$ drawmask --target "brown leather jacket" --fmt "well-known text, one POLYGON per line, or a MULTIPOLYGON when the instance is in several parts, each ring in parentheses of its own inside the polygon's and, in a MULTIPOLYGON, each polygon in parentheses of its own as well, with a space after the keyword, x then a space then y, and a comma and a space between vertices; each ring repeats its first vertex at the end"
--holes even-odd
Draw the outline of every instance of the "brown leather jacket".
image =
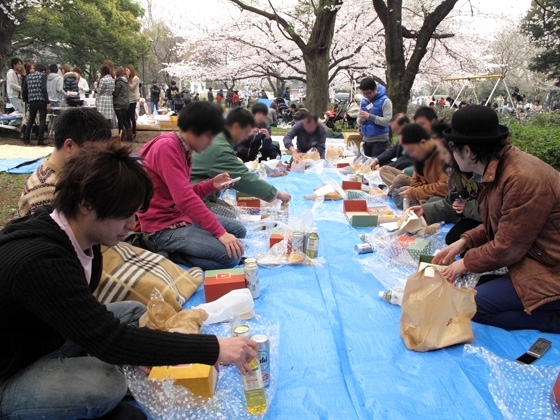
POLYGON ((542 305, 560 299, 560 173, 540 160, 508 144, 503 152, 501 159, 492 160, 488 165, 482 180, 484 188, 478 199, 481 204, 483 224, 463 235, 470 248, 464 259, 467 270, 480 273, 507 266, 514 286, 527 313, 529 313, 542 305))
POLYGON ((415 162, 411 185, 411 194, 413 199, 417 201, 423 200, 427 200, 433 197, 446 197, 449 191, 447 182, 448 175, 441 160, 439 152, 435 145, 433 150, 423 163, 415 162))

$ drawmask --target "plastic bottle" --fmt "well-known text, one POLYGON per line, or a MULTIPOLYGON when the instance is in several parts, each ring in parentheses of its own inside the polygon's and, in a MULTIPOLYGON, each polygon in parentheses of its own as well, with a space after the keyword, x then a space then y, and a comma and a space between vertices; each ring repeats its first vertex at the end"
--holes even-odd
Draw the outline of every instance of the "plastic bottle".
POLYGON ((379 297, 390 303, 394 305, 402 306, 403 291, 391 290, 387 290, 389 291, 380 291, 379 293, 379 297))
POLYGON ((260 415, 265 413, 267 409, 267 404, 264 384, 260 364, 257 359, 253 359, 249 364, 252 370, 253 371, 246 375, 242 375, 242 380, 243 384, 247 410, 251 414, 256 415, 260 415))
POLYGON ((314 259, 318 257, 319 243, 319 239, 318 230, 317 228, 313 228, 313 229, 307 240, 306 253, 307 257, 314 259))

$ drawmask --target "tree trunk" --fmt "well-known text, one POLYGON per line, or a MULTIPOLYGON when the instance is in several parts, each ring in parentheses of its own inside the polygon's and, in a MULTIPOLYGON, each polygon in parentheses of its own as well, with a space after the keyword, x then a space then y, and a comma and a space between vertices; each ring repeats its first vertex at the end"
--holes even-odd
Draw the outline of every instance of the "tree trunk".
POLYGON ((322 115, 327 110, 329 101, 329 58, 328 54, 320 54, 314 51, 311 51, 303 56, 306 69, 307 87, 307 94, 305 102, 306 107, 309 111, 318 115, 322 115))
POLYGON ((6 75, 5 74, 7 70, 7 65, 8 61, 11 57, 12 53, 12 41, 15 31, 17 27, 12 20, 8 18, 4 12, 0 12, 0 31, 2 34, 0 37, 0 74, 6 75))

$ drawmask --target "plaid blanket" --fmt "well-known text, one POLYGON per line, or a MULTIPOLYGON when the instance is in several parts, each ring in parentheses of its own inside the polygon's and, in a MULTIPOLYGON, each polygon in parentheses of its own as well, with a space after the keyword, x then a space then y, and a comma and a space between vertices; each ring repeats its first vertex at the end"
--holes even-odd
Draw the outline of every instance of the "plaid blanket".
POLYGON ((147 304, 154 289, 159 289, 165 301, 172 305, 177 311, 181 310, 182 306, 196 291, 203 280, 203 272, 201 268, 184 269, 158 254, 121 242, 116 246, 109 248, 103 246, 103 271, 100 283, 93 295, 103 304, 119 301, 132 300, 147 304))

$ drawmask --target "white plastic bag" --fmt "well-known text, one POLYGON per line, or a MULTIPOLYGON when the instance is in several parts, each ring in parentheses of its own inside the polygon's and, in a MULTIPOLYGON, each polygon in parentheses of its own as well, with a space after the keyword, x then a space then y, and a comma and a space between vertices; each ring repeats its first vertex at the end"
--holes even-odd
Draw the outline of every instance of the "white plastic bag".
POLYGON ((208 313, 208 318, 204 321, 204 325, 218 323, 237 318, 248 319, 252 318, 254 315, 254 302, 250 290, 245 288, 231 291, 215 301, 197 306, 196 309, 202 309, 208 313))

